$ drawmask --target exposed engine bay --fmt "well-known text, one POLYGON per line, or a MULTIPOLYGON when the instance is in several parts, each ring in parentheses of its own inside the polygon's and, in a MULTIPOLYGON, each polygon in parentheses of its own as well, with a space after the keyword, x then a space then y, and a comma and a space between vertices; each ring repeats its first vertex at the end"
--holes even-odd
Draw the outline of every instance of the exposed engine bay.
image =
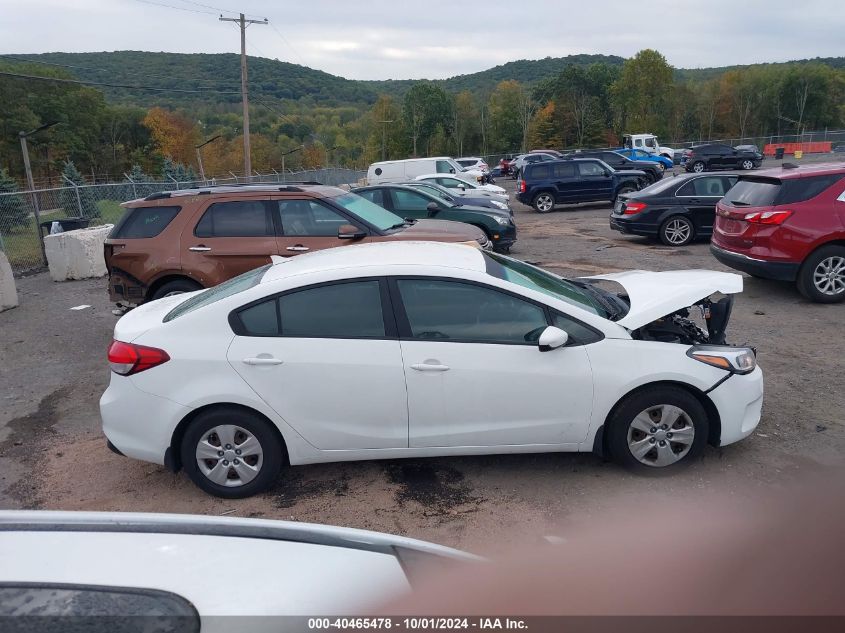
POLYGON ((727 344, 725 338, 726 329, 732 310, 733 296, 729 295, 715 301, 706 298, 686 308, 680 309, 631 332, 634 339, 693 345, 700 344, 723 345, 727 344))

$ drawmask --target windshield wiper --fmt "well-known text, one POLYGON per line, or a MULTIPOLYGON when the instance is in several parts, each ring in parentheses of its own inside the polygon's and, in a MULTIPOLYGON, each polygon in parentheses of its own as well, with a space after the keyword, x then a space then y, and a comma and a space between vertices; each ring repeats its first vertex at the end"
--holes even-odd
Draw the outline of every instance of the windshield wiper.
POLYGON ((598 303, 608 312, 608 319, 614 321, 623 315, 626 311, 622 304, 621 300, 613 294, 589 282, 572 280, 566 280, 584 290, 599 302, 598 303))

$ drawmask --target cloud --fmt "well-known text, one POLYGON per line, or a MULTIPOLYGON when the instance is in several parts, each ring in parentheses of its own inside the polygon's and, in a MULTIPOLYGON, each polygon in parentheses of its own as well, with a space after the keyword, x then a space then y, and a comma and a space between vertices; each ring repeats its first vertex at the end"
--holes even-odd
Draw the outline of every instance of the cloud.
MULTIPOLYGON (((616 0, 592 3, 557 0, 532 0, 528 3, 494 0, 481 4, 431 0, 424 3, 370 0, 366 3, 326 0, 282 4, 275 0, 239 0, 240 8, 252 16, 269 18, 273 27, 255 25, 246 32, 249 53, 304 64, 334 74, 357 79, 441 78, 478 71, 516 59, 537 59, 579 53, 603 53, 629 57, 644 48, 657 48, 676 67, 720 66, 843 54, 841 35, 845 30, 845 16, 840 0, 820 0, 798 3, 793 0, 710 0, 705 3, 633 2, 616 0)), ((238 32, 232 25, 219 23, 216 12, 182 0, 155 0, 190 10, 177 10, 132 0, 1 0, 0 53, 30 53, 55 51, 142 50, 182 52, 238 52, 238 32)), ((237 3, 209 0, 203 4, 233 8, 237 3)))

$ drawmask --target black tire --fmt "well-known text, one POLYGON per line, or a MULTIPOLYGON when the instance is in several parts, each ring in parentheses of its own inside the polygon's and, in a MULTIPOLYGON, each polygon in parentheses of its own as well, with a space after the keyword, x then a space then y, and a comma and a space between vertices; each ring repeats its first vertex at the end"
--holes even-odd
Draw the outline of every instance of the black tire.
POLYGON ((704 173, 707 169, 707 164, 703 161, 695 161, 691 167, 691 171, 695 173, 704 173))
POLYGON ((709 423, 706 411, 697 398, 683 388, 670 385, 658 385, 645 388, 626 397, 617 405, 610 418, 607 432, 608 448, 614 461, 632 471, 644 474, 667 474, 684 468, 702 454, 708 437, 709 423), (661 429, 661 417, 646 413, 650 411, 662 414, 666 406, 675 407, 684 413, 672 427, 661 429), (641 414, 646 414, 646 419, 657 428, 652 438, 649 428, 643 432, 631 426, 641 414), (657 453, 660 440, 665 442, 665 446, 674 455, 676 460, 661 466, 656 463, 660 454, 666 454, 665 450, 657 453), (690 426, 693 430, 692 441, 687 445, 672 440, 669 433, 682 431, 681 424, 686 435, 690 426), (631 430, 631 441, 649 450, 641 459, 635 457, 629 444, 629 430, 631 430))
POLYGON ((695 229, 691 221, 683 215, 673 215, 665 220, 660 227, 659 234, 660 241, 667 246, 678 247, 684 246, 692 242, 695 238, 695 229))
POLYGON ((554 194, 548 191, 539 193, 532 199, 532 206, 537 212, 542 214, 551 212, 554 208, 555 204, 554 198, 554 194))
MULTIPOLYGON (((189 425, 181 442, 180 452, 183 469, 199 488, 214 496, 231 499, 244 498, 252 496, 268 489, 276 479, 286 458, 285 450, 276 430, 263 418, 255 413, 235 407, 220 407, 200 413, 189 425), (238 427, 247 436, 252 435, 261 449, 261 457, 249 466, 258 468, 257 474, 247 483, 237 484, 238 479, 233 460, 227 465, 220 456, 219 463, 212 464, 217 458, 206 460, 206 468, 218 468, 227 473, 226 481, 232 481, 232 485, 225 485, 214 482, 201 470, 196 456, 196 452, 201 440, 205 439, 210 443, 208 432, 225 425, 238 427)), ((234 448, 224 452, 230 452, 238 447, 236 431, 234 448)), ((242 457, 245 465, 250 456, 242 457)), ((237 456, 229 455, 230 459, 238 460, 237 456)))
POLYGON ((803 262, 796 279, 796 284, 800 293, 809 300, 818 303, 838 303, 845 300, 845 246, 829 245, 818 248, 803 262), (825 274, 825 272, 834 276, 828 279, 831 291, 827 292, 823 291, 824 285, 823 277, 819 279, 819 285, 816 284, 816 276, 825 274))
POLYGON ((635 186, 628 184, 621 186, 617 192, 612 202, 615 206, 616 201, 619 196, 634 192, 638 190, 635 186))
POLYGON ((191 292, 202 289, 201 285, 189 279, 179 279, 164 283, 151 295, 150 300, 156 300, 170 295, 179 294, 187 292, 191 292))

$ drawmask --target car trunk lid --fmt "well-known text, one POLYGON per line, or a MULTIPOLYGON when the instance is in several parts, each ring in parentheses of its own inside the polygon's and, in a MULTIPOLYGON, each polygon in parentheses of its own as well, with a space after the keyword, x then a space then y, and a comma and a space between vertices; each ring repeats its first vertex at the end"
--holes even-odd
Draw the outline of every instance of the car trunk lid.
POLYGON ((624 327, 633 330, 692 305, 698 301, 716 293, 733 294, 741 292, 743 288, 742 275, 708 270, 681 270, 658 272, 636 270, 583 278, 590 281, 602 280, 615 282, 622 286, 627 294, 630 305, 627 314, 616 322, 624 327))
POLYGON ((174 295, 144 304, 131 310, 118 320, 114 332, 114 339, 128 343, 133 341, 149 330, 162 324, 164 318, 171 310, 184 301, 205 290, 174 295))

